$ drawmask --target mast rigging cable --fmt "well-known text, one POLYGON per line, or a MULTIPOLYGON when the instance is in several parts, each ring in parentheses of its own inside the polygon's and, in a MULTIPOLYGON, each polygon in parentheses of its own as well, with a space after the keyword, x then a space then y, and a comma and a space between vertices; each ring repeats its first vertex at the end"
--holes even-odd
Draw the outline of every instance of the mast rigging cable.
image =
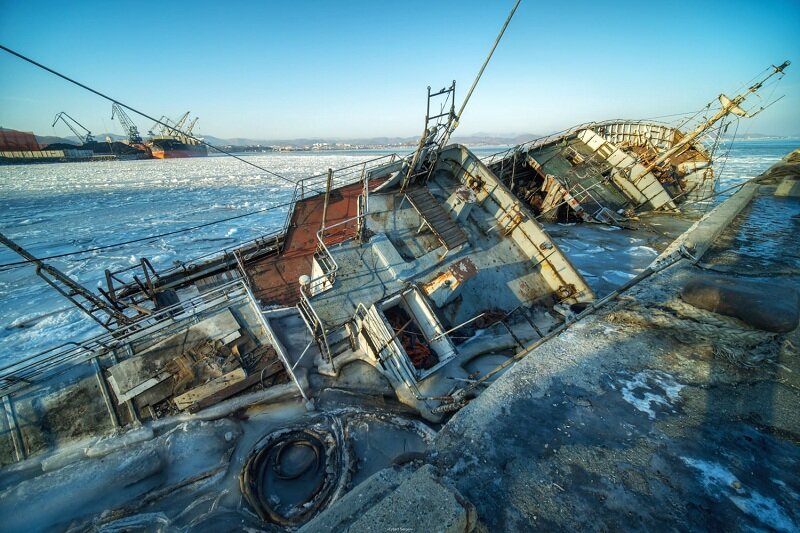
POLYGON ((145 113, 127 105, 88 86, 52 69, 28 57, 0 44, 1 49, 17 57, 38 67, 99 96, 128 110, 165 127, 175 130, 176 132, 194 140, 214 150, 227 155, 273 176, 293 184, 297 182, 267 169, 220 148, 216 147, 205 141, 183 131, 171 127, 160 120, 156 119, 145 113))

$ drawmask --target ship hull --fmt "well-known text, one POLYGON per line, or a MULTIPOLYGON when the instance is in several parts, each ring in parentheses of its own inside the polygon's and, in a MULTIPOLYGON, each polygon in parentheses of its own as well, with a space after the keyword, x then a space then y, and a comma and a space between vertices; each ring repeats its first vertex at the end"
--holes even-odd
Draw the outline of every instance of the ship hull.
POLYGON ((195 145, 187 144, 175 141, 167 141, 167 142, 156 140, 149 145, 153 157, 158 159, 177 158, 204 157, 208 155, 207 149, 205 145, 195 145))

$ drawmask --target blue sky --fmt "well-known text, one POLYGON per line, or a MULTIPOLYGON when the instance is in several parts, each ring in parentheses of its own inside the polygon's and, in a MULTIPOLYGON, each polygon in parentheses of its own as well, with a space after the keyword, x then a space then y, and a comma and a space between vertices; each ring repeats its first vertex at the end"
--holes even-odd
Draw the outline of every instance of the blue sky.
MULTIPOLYGON (((460 103, 513 3, 505 1, 305 2, 65 2, 0 0, 0 42, 153 116, 178 116, 188 110, 199 117, 200 134, 257 138, 415 136, 422 127, 426 85, 439 88, 456 79, 460 103)), ((796 0, 745 2, 545 2, 524 0, 462 118, 459 134, 549 133, 589 120, 616 118, 646 118, 696 110, 720 93, 734 91, 770 64, 789 59, 794 62, 774 94, 787 96, 755 119, 743 123, 740 131, 800 136, 800 3, 796 0)), ((110 103, 0 51, 0 126, 65 136, 69 133, 63 125, 51 127, 54 114, 65 110, 96 133, 122 130, 111 120, 110 103)), ((150 121, 133 116, 142 131, 150 128, 150 121)))

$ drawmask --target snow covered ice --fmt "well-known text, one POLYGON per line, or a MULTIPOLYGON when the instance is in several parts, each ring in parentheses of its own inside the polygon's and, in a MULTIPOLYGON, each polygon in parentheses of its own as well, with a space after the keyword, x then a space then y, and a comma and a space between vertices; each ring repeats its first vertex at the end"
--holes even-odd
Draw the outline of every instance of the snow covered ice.
MULTIPOLYGON (((145 256, 158 270, 280 230, 294 192, 294 185, 230 157, 80 163, 16 166, 0 166, 0 231, 40 258, 147 237, 276 206, 273 210, 186 232, 124 246, 47 261, 91 289, 105 283, 104 269, 117 270, 135 265, 145 256)), ((102 330, 38 277, 30 265, 0 271, 0 365, 57 346, 67 341, 83 339, 102 330)), ((367 152, 307 153, 273 153, 245 158, 293 181, 380 156, 387 152, 367 152)), ((8 249, 0 246, 0 265, 23 260, 8 249)))
MULTIPOLYGON (((105 282, 104 271, 130 267, 146 256, 158 270, 280 230, 294 192, 294 185, 229 157, 11 166, 0 166, 0 231, 39 257, 49 256, 143 238, 267 208, 276 209, 191 231, 84 254, 47 261, 92 289, 105 282)), ((28 265, 18 268, 0 268, 0 365, 58 346, 67 341, 83 339, 100 332, 100 328, 37 277, 33 268, 28 265)), ((639 272, 652 258, 652 252, 640 243, 627 243, 628 250, 590 248, 577 241, 564 249, 582 270, 599 281, 619 283, 639 272), (627 254, 631 272, 616 272, 614 254, 627 254), (600 257, 604 256, 605 269, 592 272, 587 265, 600 257)), ((390 153, 381 151, 270 153, 245 158, 293 181, 390 153)), ((726 164, 717 164, 721 190, 760 173, 793 147, 791 140, 742 142, 734 145, 726 164)), ((22 259, 4 247, 0 251, 0 264, 14 263, 22 259)), ((476 152, 487 155, 493 150, 481 149, 476 152)))

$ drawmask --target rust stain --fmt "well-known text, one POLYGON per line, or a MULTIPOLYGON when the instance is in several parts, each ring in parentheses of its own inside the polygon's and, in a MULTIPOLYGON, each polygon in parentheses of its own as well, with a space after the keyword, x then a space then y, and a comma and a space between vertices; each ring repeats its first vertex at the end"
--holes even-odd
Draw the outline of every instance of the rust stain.
POLYGON ((477 274, 478 270, 476 266, 469 257, 466 257, 454 263, 450 266, 449 270, 458 283, 462 283, 467 280, 472 278, 477 274))
POLYGON ((449 271, 447 272, 441 272, 437 273, 433 279, 426 283, 421 286, 422 290, 427 295, 429 295, 436 290, 436 288, 445 283, 447 280, 452 279, 452 275, 449 271))
POLYGON ((522 280, 519 284, 519 288, 520 294, 525 302, 530 302, 536 300, 539 295, 536 292, 526 281, 522 280))
MULTIPOLYGON (((313 256, 316 251, 318 242, 316 235, 321 227, 324 195, 320 194, 297 202, 293 211, 282 254, 265 258, 247 265, 247 273, 253 283, 254 296, 266 304, 283 305, 294 305, 300 300, 298 277, 311 273, 313 256)), ((358 212, 358 198, 363 189, 360 182, 332 190, 328 206, 326 226, 331 226, 357 216, 358 212)), ((342 242, 352 237, 356 230, 356 220, 337 227, 325 233, 325 240, 328 245, 342 242)), ((386 179, 370 180, 370 189, 374 189, 386 179)))

